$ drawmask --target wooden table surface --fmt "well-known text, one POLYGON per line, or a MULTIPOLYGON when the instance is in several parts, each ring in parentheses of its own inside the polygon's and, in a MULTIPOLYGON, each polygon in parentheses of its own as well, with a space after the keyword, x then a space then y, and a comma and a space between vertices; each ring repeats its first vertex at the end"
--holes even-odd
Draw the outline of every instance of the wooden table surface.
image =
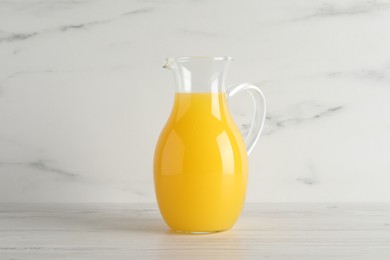
POLYGON ((239 221, 232 230, 209 235, 184 235, 169 231, 160 217, 156 205, 149 204, 0 204, 0 260, 33 259, 189 259, 314 259, 371 259, 390 259, 390 204, 247 204, 239 221))

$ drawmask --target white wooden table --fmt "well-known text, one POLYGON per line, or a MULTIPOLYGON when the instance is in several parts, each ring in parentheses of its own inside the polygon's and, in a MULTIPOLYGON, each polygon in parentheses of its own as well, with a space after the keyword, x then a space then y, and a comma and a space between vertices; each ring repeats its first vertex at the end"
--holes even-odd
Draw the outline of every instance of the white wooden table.
POLYGON ((0 260, 33 259, 189 259, 339 259, 390 259, 390 204, 247 204, 238 224, 230 231, 208 235, 184 235, 169 231, 163 222, 155 205, 141 204, 66 204, 54 205, 32 204, 0 204, 0 260))

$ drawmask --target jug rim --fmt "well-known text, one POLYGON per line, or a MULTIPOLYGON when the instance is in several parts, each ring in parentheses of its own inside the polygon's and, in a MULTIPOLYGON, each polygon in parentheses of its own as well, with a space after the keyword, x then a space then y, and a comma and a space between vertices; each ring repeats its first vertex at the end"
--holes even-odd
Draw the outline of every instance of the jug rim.
POLYGON ((233 58, 229 56, 180 56, 182 57, 167 58, 170 59, 177 60, 179 61, 191 59, 203 59, 218 60, 224 60, 229 61, 227 60, 232 60, 233 58))
POLYGON ((174 62, 179 62, 193 60, 202 60, 221 61, 230 61, 234 59, 230 56, 182 56, 180 57, 166 58, 165 65, 164 63, 163 68, 169 68, 169 65, 174 62))

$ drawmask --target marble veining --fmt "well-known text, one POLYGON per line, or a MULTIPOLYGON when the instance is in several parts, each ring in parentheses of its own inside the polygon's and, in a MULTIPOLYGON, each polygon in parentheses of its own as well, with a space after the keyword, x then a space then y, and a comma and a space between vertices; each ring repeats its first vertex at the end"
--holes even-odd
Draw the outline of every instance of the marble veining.
POLYGON ((56 28, 46 29, 42 31, 26 33, 12 33, 8 32, 0 31, 0 42, 9 42, 20 41, 24 40, 44 34, 56 32, 64 32, 72 30, 84 29, 88 29, 97 25, 105 24, 127 16, 131 16, 151 12, 155 8, 141 8, 143 9, 138 9, 122 13, 116 17, 109 19, 100 20, 92 21, 84 23, 76 24, 62 25, 56 28))
POLYGON ((344 107, 342 106, 326 107, 316 104, 309 102, 303 102, 296 104, 291 108, 290 108, 281 115, 275 115, 275 116, 268 114, 266 118, 267 120, 267 126, 264 135, 268 135, 273 133, 279 129, 287 127, 293 125, 302 123, 311 120, 320 118, 324 116, 329 116, 329 115, 339 111, 344 107))
POLYGON ((10 42, 15 41, 24 40, 37 35, 39 33, 34 32, 32 33, 12 33, 0 32, 2 35, 0 38, 0 42, 10 42))
POLYGON ((61 176, 73 178, 78 176, 77 174, 65 171, 48 165, 48 162, 47 162, 43 160, 35 160, 37 161, 25 162, 0 162, 0 166, 4 166, 23 167, 28 167, 34 169, 36 169, 43 172, 49 172, 47 173, 57 174, 61 176))
POLYGON ((330 77, 351 77, 359 79, 365 79, 375 81, 379 81, 388 84, 390 83, 390 66, 385 67, 387 68, 379 69, 364 69, 353 71, 346 71, 332 72, 327 75, 330 77))
POLYGON ((343 3, 333 4, 325 3, 320 6, 310 15, 295 19, 295 21, 317 18, 331 17, 338 16, 354 16, 362 14, 371 14, 378 11, 382 11, 390 8, 390 2, 384 2, 373 0, 369 1, 350 1, 347 3, 343 3))
POLYGON ((315 168, 313 161, 310 161, 308 164, 308 174, 306 174, 306 177, 300 177, 296 178, 296 181, 300 182, 307 185, 312 185, 319 184, 319 180, 316 169, 315 168))
MULTIPOLYGON (((390 108, 390 54, 387 49, 390 44, 390 1, 385 0, 259 1, 186 1, 152 0, 140 1, 30 0, 12 1, 0 0, 0 202, 155 202, 153 186, 153 153, 156 140, 170 112, 175 81, 169 72, 162 70, 161 65, 165 58, 180 56, 233 56, 235 60, 229 72, 227 85, 233 86, 243 82, 252 82, 261 87, 267 99, 268 108, 263 135, 250 156, 250 174, 247 200, 251 202, 390 202, 388 184, 390 180, 388 158, 390 122, 388 115, 390 108)), ((249 130, 252 108, 246 102, 231 109, 243 134, 249 130)))

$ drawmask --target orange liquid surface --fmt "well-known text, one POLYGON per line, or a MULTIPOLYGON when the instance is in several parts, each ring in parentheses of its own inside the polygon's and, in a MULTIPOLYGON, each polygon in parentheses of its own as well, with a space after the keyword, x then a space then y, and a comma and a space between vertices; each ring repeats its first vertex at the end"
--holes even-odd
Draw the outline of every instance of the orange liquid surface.
POLYGON ((233 120, 228 110, 225 93, 176 93, 174 107, 167 123, 161 134, 156 147, 154 162, 154 172, 155 188, 160 211, 166 223, 174 230, 188 232, 212 232, 225 230, 231 228, 238 218, 244 202, 247 182, 247 152, 240 133, 233 120))

